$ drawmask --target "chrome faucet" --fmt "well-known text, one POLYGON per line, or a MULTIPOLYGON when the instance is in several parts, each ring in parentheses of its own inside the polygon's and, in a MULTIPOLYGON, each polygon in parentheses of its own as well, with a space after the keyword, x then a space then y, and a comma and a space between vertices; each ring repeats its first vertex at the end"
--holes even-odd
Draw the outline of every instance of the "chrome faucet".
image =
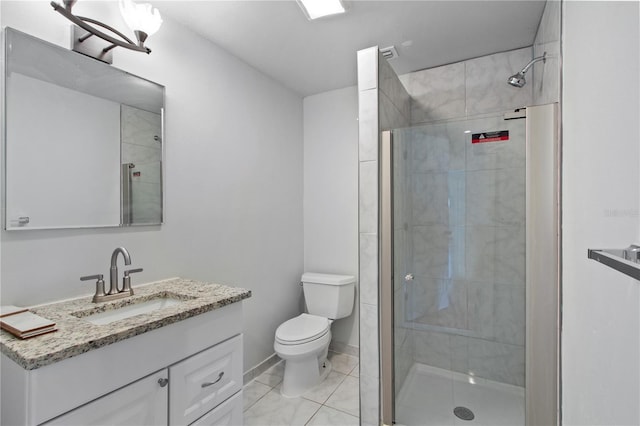
POLYGON ((120 253, 123 256, 125 265, 131 265, 131 258, 129 252, 123 247, 117 247, 112 254, 110 264, 110 288, 108 292, 105 292, 105 287, 102 274, 80 277, 81 281, 96 279, 96 290, 92 302, 97 303, 132 296, 134 293, 131 285, 130 274, 144 271, 142 268, 131 269, 124 272, 122 289, 118 289, 118 275, 117 260, 120 253))
POLYGON ((117 260, 120 253, 123 255, 125 265, 131 265, 131 260, 130 255, 126 248, 122 247, 117 247, 113 252, 111 257, 110 266, 110 289, 108 293, 110 295, 119 293, 118 286, 118 275, 117 260))

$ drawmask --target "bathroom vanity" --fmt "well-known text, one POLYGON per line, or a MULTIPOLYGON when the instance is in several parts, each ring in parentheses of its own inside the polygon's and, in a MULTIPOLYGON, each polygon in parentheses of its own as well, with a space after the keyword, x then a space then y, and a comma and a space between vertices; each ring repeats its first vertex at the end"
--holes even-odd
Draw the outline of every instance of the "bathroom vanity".
POLYGON ((252 296, 249 290, 177 278, 137 287, 135 296, 113 302, 95 303, 88 297, 32 308, 32 312, 56 322, 59 331, 23 341, 2 330, 0 335, 2 390, 1 423, 9 425, 86 425, 99 424, 122 425, 209 425, 242 423, 242 300, 252 296))

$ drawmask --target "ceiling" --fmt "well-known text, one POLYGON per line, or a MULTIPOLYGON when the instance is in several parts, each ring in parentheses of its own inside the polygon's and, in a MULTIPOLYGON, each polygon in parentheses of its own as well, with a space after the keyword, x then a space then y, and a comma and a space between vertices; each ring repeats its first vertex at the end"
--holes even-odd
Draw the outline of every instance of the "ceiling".
POLYGON ((429 0, 389 1, 352 0, 347 2, 348 13, 311 21, 307 20, 295 0, 235 0, 163 1, 152 1, 164 16, 179 22, 301 95, 305 96, 356 84, 356 51, 376 45, 380 47, 395 46, 400 57, 389 61, 398 74, 442 65, 489 54, 532 45, 545 5, 545 0, 460 1, 456 0, 433 1, 429 0))

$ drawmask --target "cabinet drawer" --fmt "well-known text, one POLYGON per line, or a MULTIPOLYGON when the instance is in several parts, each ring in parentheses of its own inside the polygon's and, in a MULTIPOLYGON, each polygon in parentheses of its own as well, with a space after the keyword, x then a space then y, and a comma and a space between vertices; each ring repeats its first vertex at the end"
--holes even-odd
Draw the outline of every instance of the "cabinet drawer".
POLYGON ((124 426, 137 425, 167 425, 167 387, 159 384, 159 380, 167 378, 167 370, 165 369, 115 391, 65 414, 44 424, 48 426, 59 425, 63 426, 78 425, 88 426, 93 425, 120 425, 124 426))
POLYGON ((194 422, 191 426, 238 426, 243 424, 243 397, 242 390, 217 407, 194 422))
POLYGON ((169 399, 170 403, 169 414, 171 425, 188 425, 208 412, 240 390, 242 386, 242 335, 239 335, 191 357, 169 368, 169 399))

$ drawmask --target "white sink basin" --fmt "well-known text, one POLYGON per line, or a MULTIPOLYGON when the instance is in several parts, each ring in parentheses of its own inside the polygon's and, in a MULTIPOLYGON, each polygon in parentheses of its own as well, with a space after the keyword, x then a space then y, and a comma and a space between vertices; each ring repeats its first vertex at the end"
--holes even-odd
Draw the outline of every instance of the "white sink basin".
POLYGON ((131 305, 128 305, 118 308, 81 317, 85 320, 96 325, 105 325, 120 320, 138 315, 152 312, 161 309, 177 305, 183 301, 168 297, 162 297, 131 305))

